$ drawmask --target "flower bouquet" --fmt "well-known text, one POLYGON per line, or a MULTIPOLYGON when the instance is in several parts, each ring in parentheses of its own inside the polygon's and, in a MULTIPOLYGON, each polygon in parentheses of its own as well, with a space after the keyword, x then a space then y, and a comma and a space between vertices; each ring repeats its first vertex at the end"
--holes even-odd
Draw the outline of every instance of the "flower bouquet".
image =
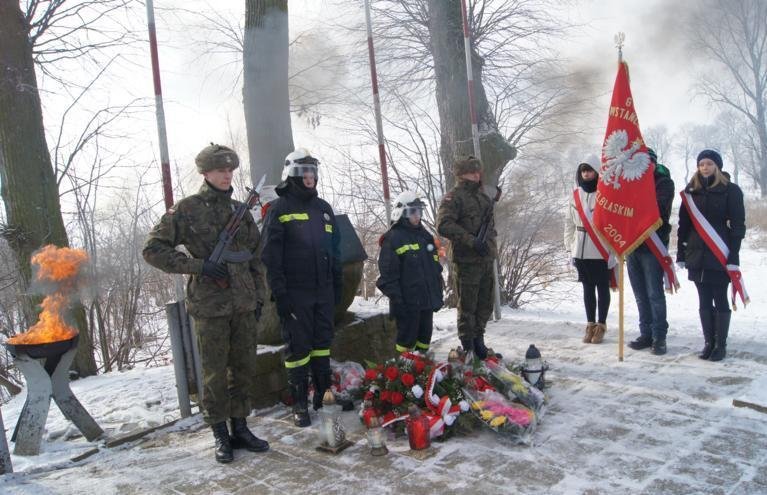
POLYGON ((332 381, 331 388, 337 401, 352 401, 362 398, 362 388, 365 374, 365 370, 361 364, 352 361, 338 362, 332 359, 330 361, 332 376, 332 381))
POLYGON ((480 364, 480 368, 476 370, 479 376, 486 377, 495 388, 511 399, 515 399, 534 411, 538 415, 542 413, 545 400, 544 394, 538 389, 532 386, 521 376, 515 372, 515 368, 511 364, 506 362, 502 359, 493 358, 489 358, 480 364))
POLYGON ((515 443, 529 444, 537 424, 536 414, 533 410, 521 404, 510 401, 499 392, 490 390, 481 391, 464 389, 464 394, 469 402, 471 410, 483 424, 500 434, 505 438, 515 443))

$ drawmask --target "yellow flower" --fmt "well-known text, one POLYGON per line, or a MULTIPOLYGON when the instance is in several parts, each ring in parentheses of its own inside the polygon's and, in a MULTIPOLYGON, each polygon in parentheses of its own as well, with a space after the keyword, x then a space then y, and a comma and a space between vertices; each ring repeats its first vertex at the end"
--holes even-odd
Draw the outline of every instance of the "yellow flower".
POLYGON ((486 421, 491 420, 495 416, 493 412, 488 410, 482 410, 480 413, 481 418, 486 421))
POLYGON ((485 401, 476 401, 472 403, 471 407, 475 410, 480 410, 484 405, 485 401))
POLYGON ((502 415, 498 416, 491 420, 489 424, 493 427, 497 427, 503 425, 506 421, 506 417, 502 415))

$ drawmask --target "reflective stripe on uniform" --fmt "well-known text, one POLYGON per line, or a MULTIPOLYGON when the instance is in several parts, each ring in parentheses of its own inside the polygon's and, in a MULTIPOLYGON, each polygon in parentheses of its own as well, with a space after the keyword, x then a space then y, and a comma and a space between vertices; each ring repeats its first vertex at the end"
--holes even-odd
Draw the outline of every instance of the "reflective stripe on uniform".
POLYGON ((428 350, 430 346, 428 343, 423 343, 419 341, 416 341, 415 347, 419 349, 426 350, 428 350))
POLYGON ((309 363, 310 359, 310 355, 308 355, 302 359, 295 361, 285 361, 285 367, 289 369, 300 367, 305 365, 309 363))
POLYGON ((396 344, 395 348, 396 352, 400 352, 399 353, 403 352, 407 352, 413 350, 409 347, 406 347, 399 344, 396 344))
POLYGON ((287 214, 279 215, 278 219, 280 223, 284 223, 295 220, 308 221, 309 217, 308 213, 291 213, 287 214))
POLYGON ((416 251, 414 250, 419 250, 420 248, 419 244, 415 243, 416 244, 406 244, 394 250, 397 255, 400 255, 406 252, 411 250, 416 251))
POLYGON ((310 356, 311 358, 318 357, 323 357, 330 356, 330 349, 315 349, 310 352, 310 356))
POLYGON ((434 256, 433 254, 433 258, 435 262, 439 262, 439 256, 435 254, 434 256))
POLYGON ((331 233, 333 232, 333 228, 332 224, 325 224, 325 231, 329 233, 331 233))

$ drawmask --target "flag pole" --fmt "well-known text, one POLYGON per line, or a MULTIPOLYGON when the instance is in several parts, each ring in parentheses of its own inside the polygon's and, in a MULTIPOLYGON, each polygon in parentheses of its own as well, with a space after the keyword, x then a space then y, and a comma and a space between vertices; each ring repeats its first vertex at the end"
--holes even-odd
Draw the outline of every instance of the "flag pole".
MULTIPOLYGON (((470 34, 466 5, 466 0, 461 0, 461 10, 464 38, 465 55, 467 75, 468 99, 471 122, 472 136, 474 152, 474 156, 481 161, 481 156, 480 141, 478 127, 478 120, 475 106, 473 73, 471 53, 470 34)), ((499 270, 498 261, 497 256, 493 261, 494 304, 494 321, 500 320, 501 316, 500 301, 499 270)))
POLYGON ((386 219, 385 223, 387 226, 391 219, 391 208, 389 184, 382 122, 382 118, 378 87, 377 73, 373 40, 371 16, 370 11, 370 0, 365 0, 365 12, 369 61, 372 86, 379 156, 383 191, 383 195, 386 211, 386 219))
MULTIPOLYGON (((618 349, 618 361, 623 363, 624 357, 624 270, 623 270, 625 258, 623 254, 618 257, 618 262, 619 308, 618 349)), ((622 62, 622 50, 625 40, 625 33, 619 31, 614 38, 615 43, 618 50, 618 55, 619 67, 622 62)))

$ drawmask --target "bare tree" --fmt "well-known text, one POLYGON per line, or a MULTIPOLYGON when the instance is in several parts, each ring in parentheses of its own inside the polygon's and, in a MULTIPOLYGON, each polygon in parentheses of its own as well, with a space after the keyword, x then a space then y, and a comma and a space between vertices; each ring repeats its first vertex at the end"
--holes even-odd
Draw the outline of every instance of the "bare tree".
POLYGON ((645 129, 642 133, 644 140, 648 147, 652 148, 656 153, 659 162, 663 163, 668 160, 671 149, 671 137, 668 128, 664 125, 660 125, 645 129))
POLYGON ((743 116, 753 128, 753 136, 757 138, 756 156, 759 171, 758 180, 762 197, 767 196, 767 3, 761 0, 707 0, 704 6, 694 16, 689 33, 693 49, 703 53, 712 59, 700 77, 699 90, 712 101, 743 116))

